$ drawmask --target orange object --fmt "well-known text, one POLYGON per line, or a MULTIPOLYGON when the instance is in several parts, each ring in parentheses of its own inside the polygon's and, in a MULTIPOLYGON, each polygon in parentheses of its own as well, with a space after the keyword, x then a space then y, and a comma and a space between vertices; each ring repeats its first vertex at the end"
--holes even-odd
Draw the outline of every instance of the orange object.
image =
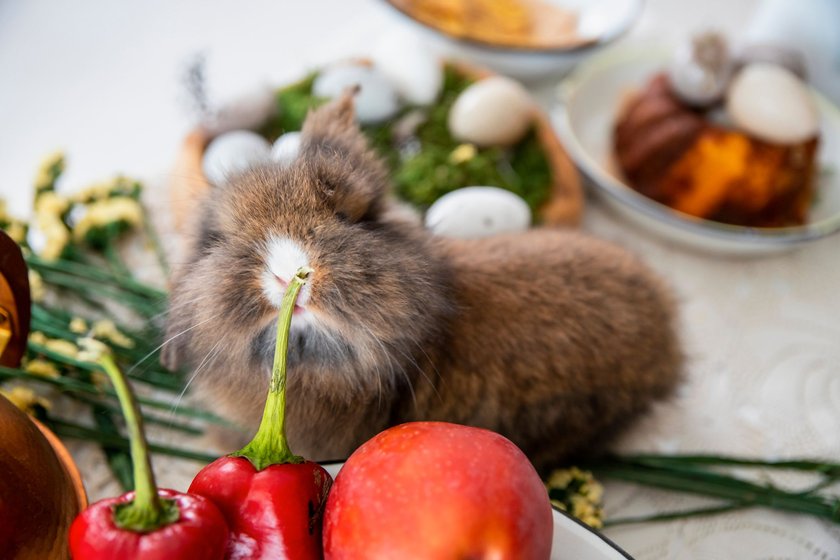
POLYGON ((630 186, 649 197, 685 214, 729 224, 757 227, 782 227, 805 224, 814 189, 818 138, 791 145, 771 144, 711 121, 704 113, 684 105, 672 94, 666 76, 659 74, 627 104, 616 124, 615 149, 619 164, 630 186))

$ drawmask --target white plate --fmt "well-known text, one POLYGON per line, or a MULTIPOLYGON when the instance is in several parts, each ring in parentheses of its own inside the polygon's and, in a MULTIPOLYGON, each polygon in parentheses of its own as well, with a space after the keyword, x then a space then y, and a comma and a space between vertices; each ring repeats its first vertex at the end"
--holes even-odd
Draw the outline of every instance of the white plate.
MULTIPOLYGON (((601 534, 560 510, 553 509, 554 530, 551 556, 551 560, 633 560, 630 556, 601 534)), ((343 462, 331 462, 321 464, 330 474, 334 479, 343 465, 343 462)))
POLYGON ((607 203, 639 225, 680 243, 703 250, 737 254, 761 254, 782 251, 837 232, 840 228, 840 111, 821 95, 813 91, 821 117, 821 136, 818 150, 819 168, 830 168, 834 173, 820 178, 815 204, 810 211, 810 223, 802 226, 778 228, 752 228, 724 224, 683 214, 644 196, 626 185, 614 170, 612 153, 613 131, 617 110, 627 92, 642 87, 651 76, 666 65, 670 52, 668 48, 645 46, 623 46, 594 57, 579 67, 559 86, 559 104, 552 111, 552 119, 557 132, 573 160, 607 203))

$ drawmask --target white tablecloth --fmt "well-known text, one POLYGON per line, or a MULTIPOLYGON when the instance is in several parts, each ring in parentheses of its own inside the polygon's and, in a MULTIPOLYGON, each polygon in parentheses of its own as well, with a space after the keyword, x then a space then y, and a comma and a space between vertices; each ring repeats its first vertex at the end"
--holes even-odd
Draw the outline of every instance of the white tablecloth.
MULTIPOLYGON (((394 20, 375 0, 336 0, 320 2, 255 1, 246 3, 89 0, 83 4, 30 0, 0 3, 0 193, 17 213, 28 212, 31 177, 43 153, 63 146, 70 160, 64 183, 70 189, 121 171, 147 179, 158 201, 182 135, 194 124, 183 82, 184 69, 197 54, 206 56, 210 97, 221 104, 263 84, 284 84, 323 62, 363 53, 394 20)), ((692 253, 635 229, 590 200, 584 228, 633 249, 674 283, 682 304, 682 327, 689 356, 688 380, 676 399, 658 408, 619 443, 620 449, 668 452, 714 452, 763 457, 820 456, 840 461, 840 296, 840 237, 829 238, 792 253, 761 259, 735 259, 692 253)), ((691 558, 725 559, 840 558, 840 527, 805 517, 755 510, 702 519, 610 529, 607 534, 638 559, 691 558)), ((714 26, 735 33, 747 19, 756 2, 649 0, 633 36, 667 33, 673 35, 714 26)), ((625 515, 697 505, 694 499, 609 483, 606 495, 608 515, 625 515)), ((73 446, 93 499, 119 492, 94 446, 73 446)), ((162 484, 184 489, 197 469, 196 464, 160 459, 156 464, 162 484)))

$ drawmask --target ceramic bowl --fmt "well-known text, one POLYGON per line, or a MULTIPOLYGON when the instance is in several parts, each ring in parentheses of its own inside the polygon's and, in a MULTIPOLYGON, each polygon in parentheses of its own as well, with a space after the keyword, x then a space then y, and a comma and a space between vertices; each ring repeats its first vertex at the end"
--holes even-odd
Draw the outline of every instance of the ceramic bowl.
POLYGON ((407 21, 446 57, 485 67, 499 73, 529 82, 559 76, 566 73, 576 65, 624 35, 633 25, 641 14, 643 0, 554 0, 550 2, 577 12, 579 16, 578 30, 583 40, 576 45, 560 48, 511 47, 452 35, 441 29, 415 19, 411 14, 400 9, 389 0, 384 0, 386 4, 407 21))
MULTIPOLYGON (((552 120, 563 143, 574 161, 604 202, 629 220, 668 239, 689 247, 705 251, 742 255, 758 255, 785 251, 837 232, 840 228, 840 173, 820 173, 814 205, 811 209, 809 222, 801 226, 774 228, 759 228, 730 225, 686 215, 648 198, 634 190, 623 181, 614 161, 612 151, 613 129, 618 109, 628 92, 638 88, 668 62, 670 50, 666 47, 647 44, 610 50, 582 65, 560 84, 558 95, 559 102, 552 112, 552 120)), ((821 120, 821 134, 818 152, 818 165, 820 170, 840 169, 840 110, 813 89, 821 120)))

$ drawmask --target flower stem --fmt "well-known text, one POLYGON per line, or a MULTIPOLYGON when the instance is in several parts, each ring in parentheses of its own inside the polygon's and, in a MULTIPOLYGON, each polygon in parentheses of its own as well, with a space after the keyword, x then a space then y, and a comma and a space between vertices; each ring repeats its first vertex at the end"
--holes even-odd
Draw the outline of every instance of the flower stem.
MULTIPOLYGON (((50 417, 47 421, 51 429, 60 437, 70 438, 97 442, 109 446, 124 449, 130 449, 130 443, 124 437, 110 434, 58 418, 50 417)), ((151 453, 159 454, 196 461, 206 464, 215 460, 219 456, 187 449, 171 447, 152 443, 148 446, 151 453)))
POLYGON ((274 464, 295 463, 303 463, 303 458, 293 454, 289 447, 285 432, 285 409, 287 356, 289 332, 296 300, 301 288, 307 281, 312 270, 302 266, 289 283, 282 301, 277 324, 277 336, 270 385, 262 420, 256 435, 246 446, 230 456, 248 458, 258 471, 274 464))
POLYGON ((144 231, 154 251, 161 269, 165 276, 169 278, 170 272, 169 265, 158 234, 151 221, 148 209, 142 202, 140 206, 143 213, 143 222, 144 231))
MULTIPOLYGON (((110 390, 104 390, 93 384, 67 376, 53 377, 47 377, 30 373, 24 370, 0 366, 0 379, 21 379, 54 386, 64 391, 84 393, 95 395, 116 396, 115 392, 110 390)), ((175 407, 172 402, 141 397, 137 397, 137 401, 141 404, 155 409, 168 411, 173 414, 198 419, 217 424, 231 427, 235 427, 231 422, 204 410, 183 406, 175 407)))
POLYGON ((150 532, 161 526, 178 520, 179 514, 176 504, 171 501, 167 503, 159 497, 149 456, 148 447, 143 428, 143 419, 137 402, 125 377, 109 354, 103 354, 98 361, 110 379, 119 400, 129 433, 134 478, 135 494, 133 500, 116 508, 114 515, 115 522, 120 528, 140 532, 150 532))
POLYGON ((621 525, 654 522, 660 522, 678 520, 694 517, 721 514, 744 509, 746 506, 737 502, 731 502, 723 505, 661 513, 657 514, 625 517, 604 520, 604 528, 612 527, 621 525))

